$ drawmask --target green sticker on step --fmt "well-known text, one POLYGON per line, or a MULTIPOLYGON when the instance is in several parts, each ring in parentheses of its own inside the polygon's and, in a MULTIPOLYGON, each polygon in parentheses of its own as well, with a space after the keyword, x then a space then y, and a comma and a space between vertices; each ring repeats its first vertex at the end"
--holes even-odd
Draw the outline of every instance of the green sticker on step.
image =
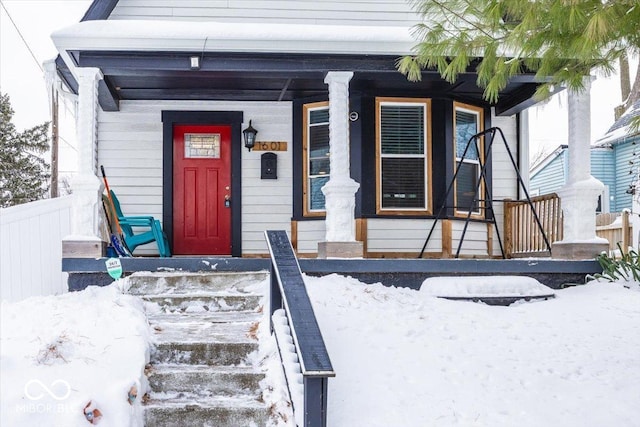
POLYGON ((111 277, 115 280, 119 279, 122 275, 123 272, 121 264, 119 258, 108 258, 110 259, 106 260, 106 265, 107 271, 111 277))

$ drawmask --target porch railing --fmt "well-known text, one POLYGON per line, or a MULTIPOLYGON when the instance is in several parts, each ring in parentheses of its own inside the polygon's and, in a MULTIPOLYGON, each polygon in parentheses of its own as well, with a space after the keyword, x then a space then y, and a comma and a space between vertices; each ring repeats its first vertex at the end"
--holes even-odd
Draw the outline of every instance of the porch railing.
POLYGON ((504 213, 505 254, 507 258, 537 256, 550 256, 544 237, 533 216, 532 208, 535 209, 549 244, 562 239, 562 213, 560 199, 556 193, 532 197, 530 206, 525 200, 512 201, 506 200, 504 206, 504 213))
POLYGON ((632 238, 632 226, 630 222, 630 213, 627 209, 620 213, 607 213, 596 215, 596 235, 609 240, 609 252, 615 254, 619 250, 618 243, 620 244, 623 253, 626 254, 633 241, 632 238))
POLYGON ((311 427, 327 427, 327 404, 328 378, 335 376, 303 279, 299 265, 290 241, 285 231, 266 231, 265 234, 271 257, 271 275, 270 309, 272 330, 275 334, 283 364, 292 401, 295 418, 298 426, 311 427), (290 367, 299 364, 297 369, 290 367))
POLYGON ((59 198, 42 200, 6 208, 0 209, 0 299, 13 301, 32 296, 42 296, 59 294, 67 292, 67 274, 62 272, 62 238, 70 233, 70 214, 73 196, 67 196, 59 198))

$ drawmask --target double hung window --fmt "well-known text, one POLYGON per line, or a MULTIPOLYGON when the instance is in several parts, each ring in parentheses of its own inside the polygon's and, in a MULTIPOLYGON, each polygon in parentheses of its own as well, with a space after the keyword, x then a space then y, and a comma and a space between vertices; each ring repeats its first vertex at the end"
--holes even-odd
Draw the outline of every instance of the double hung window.
POLYGON ((483 159, 483 138, 470 139, 475 135, 483 130, 483 109, 460 103, 454 103, 454 121, 455 135, 454 139, 456 158, 454 167, 459 168, 455 183, 455 198, 456 214, 466 214, 470 212, 474 215, 480 216, 484 191, 484 187, 480 182, 480 164, 483 159))
POLYGON ((303 122, 304 192, 304 216, 317 216, 325 214, 325 197, 321 190, 324 185, 329 181, 330 175, 329 140, 329 108, 328 101, 304 105, 303 111, 304 117, 303 122))
POLYGON ((377 213, 424 214, 430 212, 430 131, 429 127, 430 107, 430 99, 376 98, 376 107, 377 197, 377 213))

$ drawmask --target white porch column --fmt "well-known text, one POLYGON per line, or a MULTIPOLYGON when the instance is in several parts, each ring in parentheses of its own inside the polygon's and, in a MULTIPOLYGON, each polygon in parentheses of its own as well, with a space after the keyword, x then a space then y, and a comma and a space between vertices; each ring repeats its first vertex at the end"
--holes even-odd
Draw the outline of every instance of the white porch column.
POLYGON ((596 224, 595 220, 598 197, 604 190, 604 185, 598 180, 591 176, 590 155, 591 128, 590 123, 590 95, 591 77, 585 77, 584 90, 580 92, 568 91, 568 136, 569 172, 567 184, 559 191, 563 213, 563 240, 553 244, 552 253, 554 258, 577 259, 595 258, 601 251, 609 249, 607 239, 598 238, 595 233, 596 224))
POLYGON ((100 217, 99 213, 101 196, 103 191, 102 181, 96 176, 97 166, 97 136, 98 92, 98 83, 104 77, 98 68, 77 68, 77 75, 79 83, 77 129, 78 153, 77 174, 72 180, 72 188, 75 199, 71 213, 72 235, 63 238, 63 257, 103 257, 103 243, 100 237, 100 217))
POLYGON ((362 242, 355 241, 355 195, 360 185, 350 177, 349 134, 349 93, 348 86, 353 74, 352 72, 328 72, 324 81, 329 87, 329 127, 330 149, 330 179, 322 189, 325 199, 326 218, 325 222, 326 230, 326 242, 319 242, 318 253, 319 258, 334 257, 362 257, 362 242))

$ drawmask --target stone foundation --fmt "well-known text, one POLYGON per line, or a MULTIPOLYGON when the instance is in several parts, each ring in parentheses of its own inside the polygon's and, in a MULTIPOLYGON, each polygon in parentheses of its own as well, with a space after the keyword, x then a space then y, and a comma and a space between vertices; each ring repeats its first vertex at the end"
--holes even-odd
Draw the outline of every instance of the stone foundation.
POLYGON ((594 242, 584 243, 570 243, 556 242, 552 244, 552 258, 559 259, 577 260, 588 259, 594 259, 601 253, 609 250, 609 243, 598 243, 594 242))
POLYGON ((364 255, 363 242, 357 241, 351 242, 318 242, 318 258, 322 259, 333 258, 363 258, 364 255))
POLYGON ((62 258, 99 258, 104 257, 106 253, 107 243, 101 240, 98 239, 94 240, 63 240, 62 245, 62 258))

